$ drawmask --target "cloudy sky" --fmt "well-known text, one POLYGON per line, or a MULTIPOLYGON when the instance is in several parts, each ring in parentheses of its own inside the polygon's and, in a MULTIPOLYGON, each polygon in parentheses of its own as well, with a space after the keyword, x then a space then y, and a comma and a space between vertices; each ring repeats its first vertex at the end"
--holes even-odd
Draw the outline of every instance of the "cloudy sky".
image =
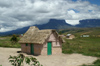
POLYGON ((79 24, 79 20, 86 19, 100 19, 100 0, 0 0, 0 32, 4 32, 13 30, 24 27, 29 26, 36 24, 43 24, 48 22, 50 18, 51 19, 63 19, 68 23, 74 25, 79 24))

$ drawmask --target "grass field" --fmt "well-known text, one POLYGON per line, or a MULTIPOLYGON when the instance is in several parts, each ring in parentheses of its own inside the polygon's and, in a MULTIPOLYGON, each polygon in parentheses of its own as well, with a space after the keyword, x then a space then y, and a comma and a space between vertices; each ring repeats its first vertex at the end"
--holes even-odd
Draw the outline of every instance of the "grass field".
MULTIPOLYGON (((20 48, 20 44, 18 43, 13 43, 10 41, 11 37, 12 36, 8 36, 4 37, 0 37, 0 47, 5 47, 16 48, 20 48)), ((19 39, 19 38, 18 37, 18 39, 19 39)))
POLYGON ((87 38, 85 38, 79 37, 81 38, 76 38, 71 40, 69 39, 65 39, 66 42, 64 43, 62 49, 63 51, 61 52, 66 53, 80 53, 86 55, 93 56, 100 57, 100 38, 98 37, 93 37, 89 38, 91 37, 87 38))
POLYGON ((100 57, 100 27, 96 28, 78 28, 66 29, 57 31, 60 32, 58 33, 64 35, 71 34, 75 35, 76 38, 71 40, 69 39, 65 39, 66 42, 63 44, 62 51, 64 53, 80 53, 86 55, 100 57), (79 37, 84 34, 91 36, 89 37, 79 37))

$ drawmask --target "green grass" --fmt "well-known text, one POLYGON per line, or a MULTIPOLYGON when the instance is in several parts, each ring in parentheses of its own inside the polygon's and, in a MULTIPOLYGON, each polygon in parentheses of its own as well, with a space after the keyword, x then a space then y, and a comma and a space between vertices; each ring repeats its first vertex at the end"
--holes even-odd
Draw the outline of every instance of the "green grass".
MULTIPOLYGON (((11 37, 7 36, 9 37, 0 37, 0 47, 5 47, 16 48, 20 48, 20 44, 18 43, 13 43, 10 41, 11 37)), ((18 39, 19 39, 19 38, 18 37, 18 39)))
POLYGON ((65 39, 66 42, 62 45, 62 52, 66 54, 67 53, 78 53, 90 56, 93 56, 100 57, 100 27, 98 28, 73 28, 69 29, 59 30, 58 32, 63 35, 71 34, 75 35, 76 38, 71 40, 69 39, 65 39), (89 36, 91 37, 86 37, 88 38, 84 37, 85 38, 79 37, 83 34, 91 35, 89 36))
POLYGON ((100 57, 100 38, 98 37, 82 38, 80 37, 81 38, 76 38, 71 40, 69 39, 65 39, 66 42, 62 45, 62 52, 66 54, 67 53, 79 53, 84 55, 93 56, 100 57))

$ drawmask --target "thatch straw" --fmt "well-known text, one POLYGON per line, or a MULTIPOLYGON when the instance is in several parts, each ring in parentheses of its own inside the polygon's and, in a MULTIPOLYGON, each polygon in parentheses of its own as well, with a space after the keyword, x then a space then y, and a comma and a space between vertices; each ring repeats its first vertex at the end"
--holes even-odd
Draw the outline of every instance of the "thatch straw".
MULTIPOLYGON (((33 26, 32 27, 31 26, 20 40, 19 43, 30 43, 39 44, 43 44, 50 35, 54 32, 57 34, 58 37, 58 35, 56 31, 51 29, 41 30, 40 31, 37 27, 33 26)), ((60 39, 61 41, 61 38, 60 39)))

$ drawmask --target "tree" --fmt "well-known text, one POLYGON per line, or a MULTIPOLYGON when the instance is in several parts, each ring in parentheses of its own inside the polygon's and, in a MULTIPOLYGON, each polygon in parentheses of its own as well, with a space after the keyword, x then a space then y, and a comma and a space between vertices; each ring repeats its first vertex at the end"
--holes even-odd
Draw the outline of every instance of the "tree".
POLYGON ((18 41, 17 37, 14 33, 11 39, 12 42, 15 43, 18 41))

